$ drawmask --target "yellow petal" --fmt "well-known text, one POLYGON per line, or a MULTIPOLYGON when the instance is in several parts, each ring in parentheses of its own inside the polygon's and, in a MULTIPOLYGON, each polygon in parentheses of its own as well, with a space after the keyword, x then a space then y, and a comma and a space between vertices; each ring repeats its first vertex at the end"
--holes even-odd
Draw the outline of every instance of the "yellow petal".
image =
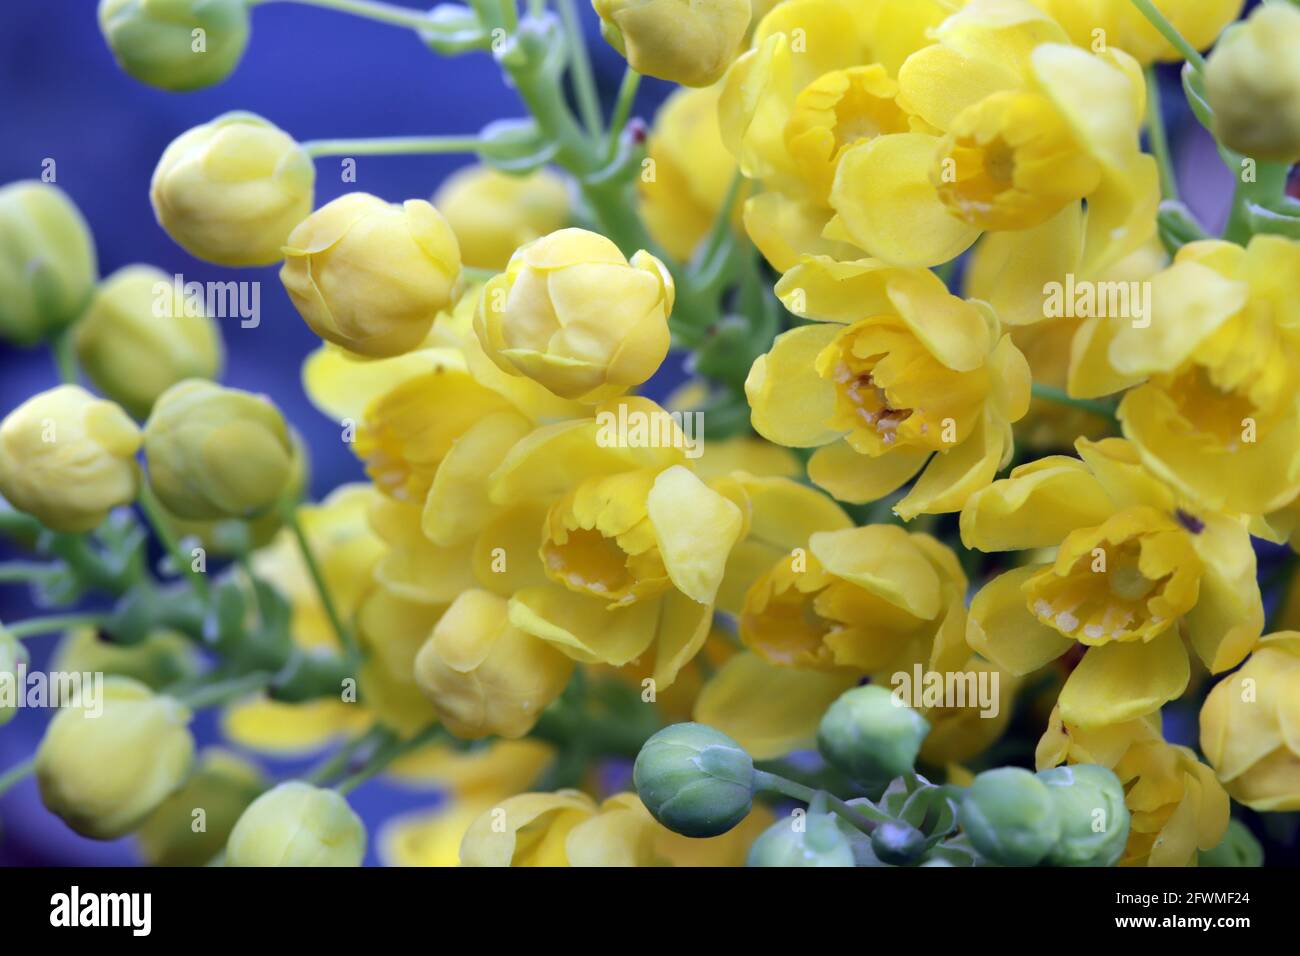
POLYGON ((934 620, 941 608, 940 578, 926 555, 914 545, 909 534, 897 525, 877 524, 837 531, 817 533, 810 538, 809 550, 827 572, 859 587, 922 620, 934 620))
POLYGON ((840 433, 826 426, 835 413, 836 397, 834 385, 816 372, 816 357, 842 332, 838 326, 816 324, 793 329, 778 336, 769 352, 755 361, 745 382, 745 391, 751 407, 751 421, 756 431, 769 440, 788 447, 816 447, 834 441, 840 433))
POLYGON ((1086 728, 1127 721, 1156 711, 1167 702, 1180 696, 1186 688, 1190 675, 1188 655, 1176 628, 1172 628, 1149 642, 1114 642, 1089 648, 1062 688, 1059 703, 1064 721, 1086 728))
POLYGON ((933 457, 908 495, 895 506, 895 512, 907 521, 919 514, 936 514, 959 511, 971 495, 991 482, 1010 451, 1010 425, 1002 426, 989 422, 986 416, 966 441, 933 457))
POLYGON ((1191 536, 1194 546, 1204 565, 1196 606, 1183 617, 1183 627, 1192 647, 1211 673, 1217 674, 1236 666, 1244 659, 1260 636, 1264 626, 1264 612, 1256 571, 1256 557, 1247 531, 1238 521, 1218 516, 1208 516, 1201 531, 1191 536))
POLYGON ((1054 660, 1068 650, 1074 642, 1038 621, 1029 611, 1021 586, 1043 566, 1026 566, 1002 574, 984 586, 975 596, 971 604, 966 639, 971 648, 1003 669, 1015 675, 1027 674, 1054 660))
POLYGON ((925 465, 931 454, 928 450, 898 447, 875 459, 860 453, 842 439, 818 449, 809 461, 808 473, 811 480, 839 500, 852 503, 864 503, 878 500, 892 493, 912 479, 925 465))
POLYGON ((744 522, 740 510, 735 504, 711 489, 685 467, 675 466, 657 475, 646 499, 647 511, 665 567, 674 586, 697 602, 710 605, 716 596, 730 551, 740 536, 744 522))
POLYGON ((509 606, 509 622, 521 630, 553 643, 576 660, 621 666, 637 658, 650 646, 656 635, 660 606, 657 600, 641 601, 624 608, 608 609, 607 602, 552 585, 525 589, 512 596, 509 606))
POLYGON ((317 751, 345 735, 360 731, 370 724, 371 718, 362 706, 329 699, 293 704, 258 698, 230 706, 222 715, 222 732, 233 742, 257 751, 285 756, 301 755, 317 751))
POLYGON ((1102 486, 1079 460, 1062 456, 1051 456, 1015 469, 1008 478, 997 481, 975 493, 963 508, 960 521, 962 541, 967 548, 990 552, 1055 547, 1074 529, 1099 525, 1113 513, 1114 507, 1102 486))

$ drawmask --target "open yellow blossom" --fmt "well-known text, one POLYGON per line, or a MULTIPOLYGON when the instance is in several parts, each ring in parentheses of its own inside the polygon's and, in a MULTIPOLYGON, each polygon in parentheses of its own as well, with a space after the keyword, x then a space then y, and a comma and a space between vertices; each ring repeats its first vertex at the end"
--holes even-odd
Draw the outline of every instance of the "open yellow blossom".
POLYGON ((1152 279, 1150 327, 1121 323, 1109 345, 1109 363, 1118 373, 1147 380, 1126 394, 1118 410, 1125 434, 1139 451, 1144 464, 1180 493, 1210 509, 1258 515, 1283 507, 1300 493, 1300 406, 1296 401, 1300 355, 1300 242, 1261 234, 1246 247, 1215 240, 1190 243, 1181 248, 1172 266, 1152 279))
POLYGON ((1200 715, 1200 741, 1204 753, 1232 797, 1258 811, 1271 812, 1300 810, 1300 746, 1295 715, 1300 695, 1300 632, 1284 631, 1264 636, 1244 666, 1223 680, 1209 693, 1200 715))
POLYGON ((936 131, 893 131, 850 147, 839 160, 829 200, 836 214, 825 235, 851 243, 876 258, 905 265, 935 266, 967 250, 984 231, 1028 231, 1085 206, 1083 272, 1129 251, 1134 232, 1148 230, 1155 213, 1150 186, 1157 178, 1155 161, 1140 150, 1139 132, 1145 109, 1145 90, 1140 68, 1129 55, 1113 47, 1098 55, 1070 45, 1063 29, 1026 0, 974 0, 935 29, 936 42, 912 54, 899 70, 897 99, 936 131))
POLYGON ((556 395, 593 404, 622 393, 648 379, 661 365, 669 348, 668 318, 674 301, 674 281, 661 261, 641 250, 628 261, 613 242, 593 232, 572 228, 551 233, 517 250, 505 272, 491 279, 484 288, 473 325, 484 350, 503 372, 532 378, 556 395))
POLYGON ((817 447, 808 467, 811 479, 842 501, 865 502, 885 497, 919 474, 915 487, 894 508, 904 518, 959 510, 971 493, 986 485, 1013 454, 1011 424, 1025 415, 1031 388, 1029 367, 986 304, 953 297, 930 271, 892 267, 871 259, 840 263, 825 257, 809 257, 785 274, 777 286, 777 294, 795 314, 820 320, 779 335, 771 351, 755 361, 745 385, 755 429, 770 441, 793 447, 817 447))
POLYGON ((1036 758, 1039 770, 1062 764, 1096 764, 1113 770, 1125 788, 1125 802, 1131 813, 1129 838, 1120 866, 1196 866, 1197 852, 1217 846, 1229 825, 1229 798, 1209 767, 1199 761, 1190 748, 1168 744, 1163 738, 1158 714, 1098 727, 1082 727, 1063 719, 1059 708, 1053 712, 1048 727, 1038 744, 1036 758))
POLYGON ((543 168, 525 176, 516 176, 479 164, 460 169, 445 180, 434 195, 433 203, 446 218, 458 240, 464 265, 473 268, 503 270, 518 247, 563 227, 570 215, 568 190, 564 180, 554 172, 543 168))
MULTIPOLYGON (((1082 47, 1097 50, 1112 46, 1119 47, 1145 65, 1154 62, 1181 62, 1185 57, 1151 23, 1130 0, 1032 0, 1064 27, 1073 42, 1082 47)), ((1223 29, 1240 15, 1245 0, 1154 0, 1154 5, 1192 46, 1203 51, 1213 44, 1223 29)))
POLYGON ((733 60, 749 25, 751 11, 750 0, 593 0, 593 6, 600 19, 602 34, 608 42, 626 57, 631 68, 640 73, 692 87, 708 86, 719 79, 733 60))
POLYGON ((1067 653, 1077 642, 1087 648, 1060 692, 1059 704, 1065 722, 1087 728, 1130 720, 1152 713, 1184 692, 1191 674, 1186 642, 1213 674, 1240 664, 1262 630, 1263 612, 1249 535, 1242 521, 1192 507, 1142 468, 1134 445, 1117 438, 1094 443, 1081 439, 1076 445, 1082 460, 1055 455, 1021 467, 971 497, 961 515, 962 540, 967 547, 989 552, 1057 548, 1055 559, 1009 570, 985 585, 971 603, 967 640, 973 649, 1012 674, 1026 674, 1067 653))

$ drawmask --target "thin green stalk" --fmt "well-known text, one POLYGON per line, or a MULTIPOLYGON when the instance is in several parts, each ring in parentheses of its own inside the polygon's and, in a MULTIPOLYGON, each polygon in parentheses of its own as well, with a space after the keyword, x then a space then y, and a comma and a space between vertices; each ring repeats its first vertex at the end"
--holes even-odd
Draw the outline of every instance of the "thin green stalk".
POLYGON ((337 784, 334 789, 343 796, 347 794, 380 773, 398 758, 435 740, 445 732, 440 724, 432 724, 408 740, 391 740, 388 744, 378 747, 367 762, 366 766, 337 784))
POLYGON ((214 706, 247 696, 267 687, 274 678, 273 674, 266 672, 257 672, 221 681, 199 688, 180 697, 181 702, 193 710, 214 706))
POLYGON ((74 350, 73 327, 69 326, 58 333, 50 343, 52 352, 61 382, 65 384, 76 384, 78 380, 78 367, 74 350))
POLYGON ((1165 125, 1158 73, 1154 65, 1150 65, 1145 70, 1148 108, 1148 128, 1153 152, 1159 166, 1163 199, 1179 200, 1179 194, 1174 164, 1165 125))
POLYGON ((817 790, 770 772, 755 770, 754 775, 754 785, 756 789, 774 791, 796 800, 809 804, 819 799, 827 803, 835 813, 847 822, 868 834, 878 824, 892 821, 892 817, 869 804, 851 806, 825 790, 817 790))
POLYGON ((10 562, 0 563, 0 583, 25 582, 33 580, 57 566, 54 565, 23 561, 10 562))
POLYGON ((364 733, 359 735, 344 743, 340 748, 302 778, 306 782, 315 785, 324 785, 347 770, 359 751, 367 745, 381 743, 387 739, 388 731, 380 725, 364 733))
POLYGON ((291 2, 333 10, 397 26, 409 28, 418 31, 428 26, 427 15, 419 11, 373 0, 254 0, 255 3, 281 2, 291 2))
POLYGON ((558 0, 558 7, 569 48, 569 59, 579 110, 588 133, 595 138, 602 135, 602 119, 595 81, 576 5, 575 0, 558 0))
POLYGON ((716 266, 715 259, 732 231, 732 220, 735 205, 746 179, 738 169, 733 176, 709 232, 699 250, 696 261, 699 265, 698 272, 707 276, 716 266))
POLYGON ((31 618, 5 627, 12 637, 20 640, 40 635, 60 632, 83 627, 101 627, 105 622, 108 615, 95 613, 80 613, 31 618))
POLYGON ((617 154, 620 139, 627 125, 642 75, 629 65, 624 72, 611 117, 606 153, 607 159, 611 161, 617 154))
POLYGON ((1199 73, 1205 69, 1205 61, 1201 54, 1190 44, 1156 6, 1151 0, 1130 0, 1133 4, 1152 24, 1184 57, 1199 73))
POLYGON ((458 136, 429 136, 360 138, 350 139, 344 138, 308 141, 301 144, 304 150, 312 157, 339 156, 437 154, 456 153, 476 153, 483 144, 481 139, 475 135, 458 136))
POLYGON ((1083 410, 1116 422, 1118 421, 1115 410, 1109 403, 1098 400, 1082 399, 1069 396, 1064 389, 1038 382, 1032 384, 1032 392, 1034 397, 1083 410))
POLYGON ((34 773, 36 760, 34 756, 14 766, 0 775, 0 796, 3 796, 11 788, 34 773))
POLYGON ((285 523, 291 530, 327 616, 343 650, 350 659, 355 661, 360 659, 360 650, 351 631, 344 622, 336 606, 329 588, 300 523, 296 507, 285 508, 285 523))
POLYGON ((180 543, 172 532, 165 512, 146 481, 142 486, 138 503, 148 522, 176 566, 178 571, 188 579, 196 594, 206 603, 209 595, 208 583, 203 573, 196 571, 180 547, 180 543))
POLYGON ((1255 168, 1255 182, 1247 182, 1241 178, 1242 170, 1237 170, 1237 179, 1231 212, 1225 228, 1223 238, 1240 245, 1247 245, 1254 232, 1252 209, 1257 205, 1267 209, 1285 196, 1289 170, 1284 164, 1258 163, 1255 168))

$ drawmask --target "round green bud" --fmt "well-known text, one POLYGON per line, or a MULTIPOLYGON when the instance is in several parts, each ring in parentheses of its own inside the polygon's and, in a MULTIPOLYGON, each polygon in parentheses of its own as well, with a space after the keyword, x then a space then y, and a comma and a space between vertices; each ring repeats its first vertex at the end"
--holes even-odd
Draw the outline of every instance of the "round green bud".
POLYGON ((848 690, 834 702, 822 718, 817 735, 818 745, 824 757, 835 767, 856 781, 877 783, 895 778, 912 770, 921 746, 930 728, 928 721, 915 711, 899 702, 890 691, 880 686, 869 684, 848 690))
POLYGON ((0 188, 0 338, 21 345, 31 345, 71 324, 84 310, 92 294, 97 276, 97 259, 90 230, 78 209, 63 191, 54 186, 36 181, 19 181, 0 188))
POLYGON ((732 829, 750 813, 754 791, 752 758, 740 745, 723 733, 699 723, 681 723, 664 728, 649 738, 641 748, 634 765, 633 780, 642 802, 659 822, 674 832, 697 838, 717 836, 732 829))
POLYGON ((1055 803, 1062 836, 1047 855, 1045 863, 1055 866, 1114 866, 1123 855, 1129 834, 1130 816, 1121 782, 1111 770, 1097 765, 1081 764, 1054 768, 1040 772, 1037 777, 1046 785, 1055 803))
POLYGON ((170 387, 188 378, 214 379, 221 370, 223 351, 220 337, 213 320, 189 307, 183 295, 177 295, 172 278, 152 266, 134 265, 119 270, 102 282, 83 318, 77 324, 75 341, 78 358, 89 379, 103 394, 119 403, 137 418, 145 418, 160 395, 170 387))
POLYGON ((751 846, 746 865, 754 867, 855 867, 855 857, 848 838, 839 827, 833 814, 811 813, 800 813, 775 823, 762 833, 751 846))
POLYGON ((144 430, 144 445, 150 485, 166 510, 178 518, 200 520, 258 516, 278 501, 294 472, 294 447, 287 427, 279 411, 268 399, 193 378, 169 388, 156 402, 144 430))
POLYGON ((219 83, 231 74, 242 56, 249 38, 250 22, 247 0, 101 0, 98 12, 100 28, 117 62, 124 71, 139 81, 165 90, 184 91, 199 89, 219 83))
POLYGON ((882 824, 874 829, 871 835, 871 843, 875 855, 881 862, 897 866, 911 865, 919 860, 925 851, 925 837, 918 829, 904 822, 891 821, 882 824))
POLYGON ((29 660, 29 654, 22 642, 18 640, 4 627, 0 625, 0 727, 9 722, 16 715, 16 705, 21 684, 18 671, 26 666, 29 660))
POLYGON ((201 866, 210 862, 222 851, 233 828, 246 809, 265 789, 264 779, 257 767, 229 751, 213 748, 200 754, 195 770, 182 788, 170 796, 153 812, 135 834, 144 861, 153 866, 201 866))
POLYGON ((226 861, 228 866, 289 866, 342 867, 359 866, 364 858, 366 843, 366 828, 343 796, 333 790, 318 788, 299 781, 290 781, 279 785, 257 798, 238 819, 227 842, 226 861))
POLYGON ((1258 867, 1263 865, 1264 855, 1261 845, 1247 826, 1238 819, 1232 818, 1224 837, 1218 845, 1211 849, 1199 853, 1199 865, 1205 867, 1258 867))
POLYGON ((1265 162, 1292 163, 1300 158, 1300 60, 1294 53, 1300 46, 1300 10, 1283 3, 1257 7, 1248 19, 1233 26, 1223 34, 1208 61, 1205 73, 1206 94, 1213 112, 1215 136, 1225 145, 1243 155, 1265 162))
POLYGON ((977 851, 992 863, 1005 866, 1033 866, 1042 861, 1060 839, 1062 830, 1056 802, 1046 785, 1031 772, 1020 768, 1006 767, 983 772, 977 776, 964 795, 959 809, 958 822, 977 851))

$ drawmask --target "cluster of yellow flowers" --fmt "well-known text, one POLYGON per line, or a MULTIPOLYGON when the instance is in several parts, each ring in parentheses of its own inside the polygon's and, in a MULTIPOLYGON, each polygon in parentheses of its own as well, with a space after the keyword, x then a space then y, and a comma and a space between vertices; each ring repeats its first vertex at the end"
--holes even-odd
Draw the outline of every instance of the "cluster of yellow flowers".
MULTIPOLYGON (((738 865, 775 816, 747 791, 729 826, 672 826, 660 780, 600 795, 587 758, 634 754, 663 721, 697 720, 760 763, 813 747, 829 707, 861 682, 898 688, 928 733, 906 758, 964 787, 1007 731, 1017 700, 1042 732, 1034 760, 1050 790, 1062 765, 1097 765, 1123 784, 1124 864, 1190 865, 1225 842, 1233 799, 1258 811, 1300 810, 1300 631, 1267 631, 1252 537, 1300 548, 1300 214, 1284 193, 1286 168, 1300 158, 1300 10, 1272 3, 1237 25, 1243 0, 778 0, 594 0, 606 38, 631 65, 612 129, 594 136, 556 106, 544 56, 553 17, 482 3, 481 47, 503 29, 512 49, 497 53, 553 146, 545 160, 503 171, 495 139, 431 198, 394 203, 356 191, 314 208, 314 156, 328 153, 249 113, 230 113, 180 135, 160 157, 149 195, 160 225, 193 256, 228 267, 275 264, 294 308, 323 343, 302 366, 305 392, 341 429, 369 478, 305 505, 303 448, 269 400, 217 385, 222 351, 213 321, 174 303, 165 327, 153 318, 160 272, 134 265, 98 283, 86 224, 57 189, 25 182, 0 191, 0 336, 23 343, 64 338, 99 398, 72 381, 29 399, 0 423, 0 496, 53 533, 81 536, 139 499, 186 577, 169 590, 141 585, 101 627, 127 647, 107 661, 82 629, 67 638, 65 665, 111 670, 98 721, 69 706, 53 720, 33 764, 45 804, 81 834, 107 839, 136 831, 151 862, 352 865, 364 858, 367 831, 332 780, 366 758, 406 785, 449 791, 440 807, 388 822, 377 839, 381 859, 399 865, 738 865), (1183 60, 1192 103, 1242 182, 1224 238, 1210 238, 1176 199, 1152 64, 1183 60), (270 786, 257 769, 219 749, 195 757, 191 710, 217 702, 229 740, 280 756, 344 748, 319 774, 270 786), (202 601, 223 684, 205 683, 164 593, 202 601), (644 142, 621 129, 639 72, 678 83, 644 142), (676 348, 694 348, 693 381, 660 404, 640 393, 676 348), (1202 698, 1199 751, 1165 740, 1160 711, 1202 698), (182 546, 192 539, 239 559, 211 585, 182 546), (702 429, 731 402, 749 418, 706 442, 702 429), (217 834, 184 832, 200 792, 217 834), (921 692, 961 675, 990 695, 921 692), (286 641, 259 640, 280 616, 286 641)), ((146 82, 174 90, 213 83, 234 68, 248 37, 244 3, 173 3, 166 16, 131 0, 102 0, 100 23, 123 68, 146 82), (193 21, 214 37, 199 73, 179 47, 193 21)), ((982 853, 998 826, 966 809, 961 822, 982 853)), ((873 860, 916 859, 875 826, 873 860)), ((0 671, 16 669, 23 646, 0 629, 0 671)), ((1055 829, 1033 859, 1063 860, 1055 829)), ((1287 605, 1271 621, 1300 627, 1300 608, 1287 605)), ((825 865, 862 863, 844 844, 825 865)))

